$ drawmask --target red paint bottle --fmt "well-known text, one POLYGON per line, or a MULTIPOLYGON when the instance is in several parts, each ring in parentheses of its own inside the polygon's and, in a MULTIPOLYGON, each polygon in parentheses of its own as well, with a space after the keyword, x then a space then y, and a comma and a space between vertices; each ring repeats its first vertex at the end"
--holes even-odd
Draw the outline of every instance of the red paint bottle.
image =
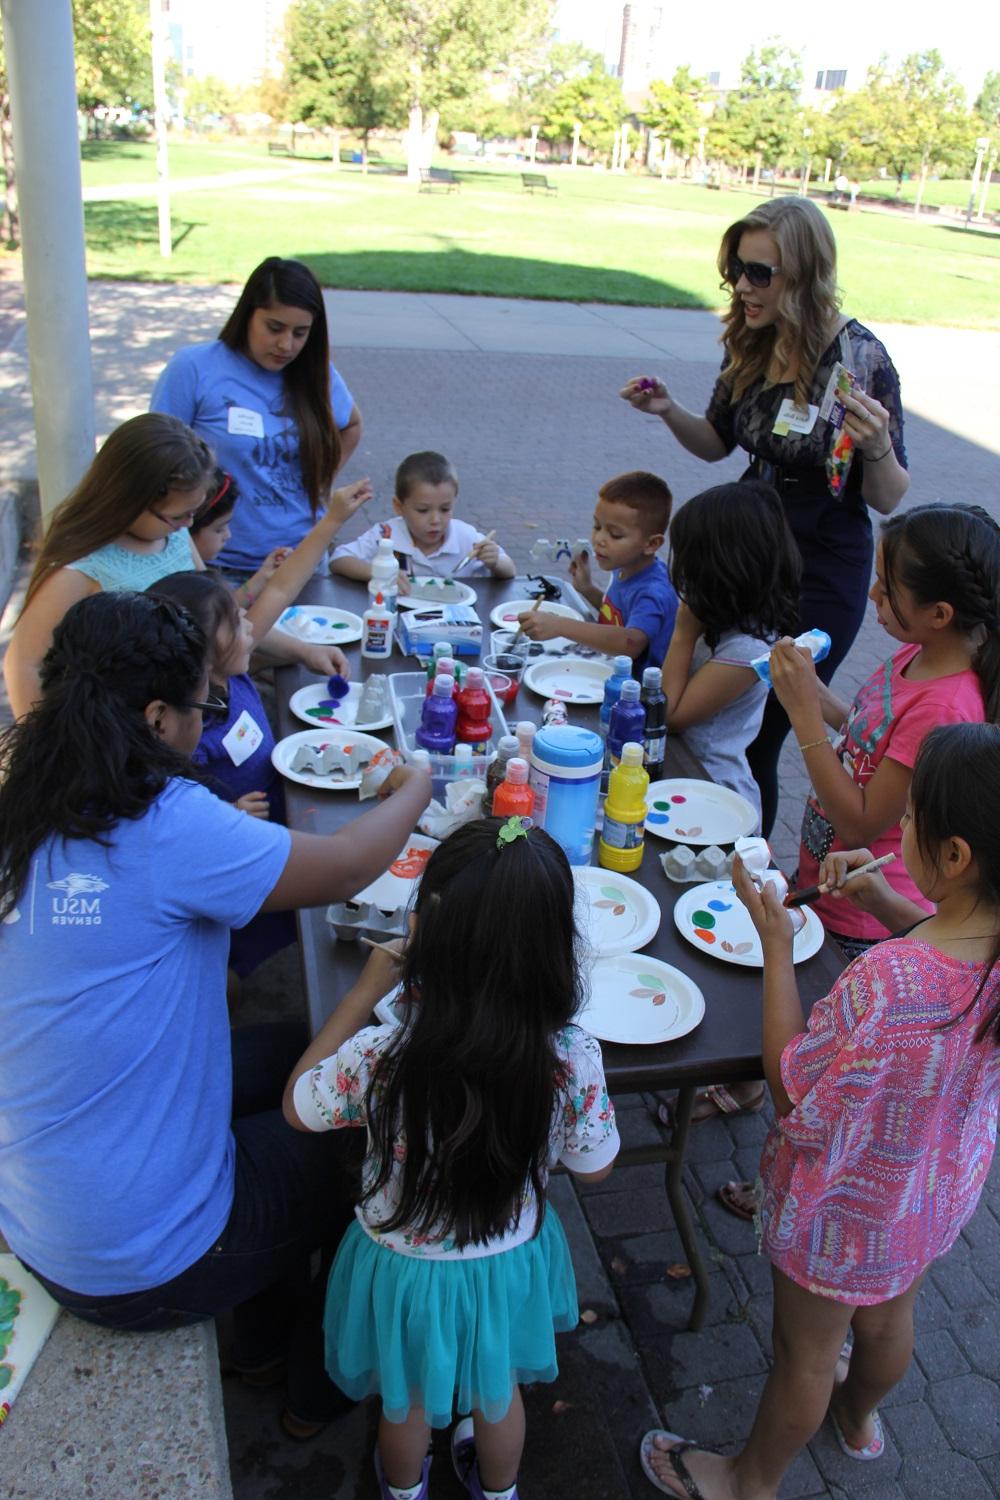
POLYGON ((528 784, 529 767, 527 762, 516 756, 507 762, 505 780, 498 786, 493 798, 492 811, 494 815, 506 818, 515 815, 530 817, 534 810, 534 793, 528 784))
POLYGON ((473 745, 482 744, 491 737, 491 701, 485 687, 483 669, 471 666, 467 671, 465 683, 457 694, 458 716, 456 735, 458 742, 473 745))

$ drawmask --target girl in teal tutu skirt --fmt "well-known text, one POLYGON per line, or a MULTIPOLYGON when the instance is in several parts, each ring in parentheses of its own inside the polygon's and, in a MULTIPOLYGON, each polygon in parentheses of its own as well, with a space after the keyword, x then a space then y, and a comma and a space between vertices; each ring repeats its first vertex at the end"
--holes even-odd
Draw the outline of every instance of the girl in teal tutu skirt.
POLYGON ((297 1065, 285 1093, 285 1117, 301 1130, 367 1127, 368 1144, 360 1203, 331 1270, 325 1314, 327 1365, 331 1377, 354 1400, 378 1393, 382 1403, 375 1462, 383 1500, 427 1500, 430 1427, 447 1427, 458 1411, 451 1452, 458 1476, 474 1500, 515 1500, 525 1424, 519 1382, 553 1381, 558 1374, 553 1332, 573 1329, 578 1319, 575 1279, 563 1229, 544 1196, 548 1172, 558 1161, 584 1181, 601 1181, 610 1171, 620 1145, 597 1042, 572 1021, 581 1001, 572 873, 560 846, 527 820, 491 818, 461 827, 433 852, 420 883, 408 942, 398 958, 374 949, 360 977, 297 1065), (399 983, 400 1026, 367 1026, 373 1005, 399 983))

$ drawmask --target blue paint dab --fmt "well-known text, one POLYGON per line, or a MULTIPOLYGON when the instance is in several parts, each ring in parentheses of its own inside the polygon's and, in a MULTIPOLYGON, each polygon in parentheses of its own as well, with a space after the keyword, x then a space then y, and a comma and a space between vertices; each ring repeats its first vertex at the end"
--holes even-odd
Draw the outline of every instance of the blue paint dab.
POLYGON ((646 824, 665 824, 669 822, 669 815, 657 813, 648 813, 646 819, 646 824))
POLYGON ((727 903, 716 899, 712 899, 707 903, 710 909, 721 912, 731 910, 731 903, 727 903))

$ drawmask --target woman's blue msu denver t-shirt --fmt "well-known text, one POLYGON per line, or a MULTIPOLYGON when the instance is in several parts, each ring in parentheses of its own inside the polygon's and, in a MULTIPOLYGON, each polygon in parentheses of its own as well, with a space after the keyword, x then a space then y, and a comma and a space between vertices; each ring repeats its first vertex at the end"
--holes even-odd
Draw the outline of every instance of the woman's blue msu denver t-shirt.
POLYGON ((36 853, 16 906, 0 926, 0 970, 4 977, 4 1042, 0 1052, 0 1228, 15 1253, 58 1285, 91 1296, 124 1294, 163 1284, 195 1262, 218 1239, 232 1209, 234 1161, 230 1040, 225 990, 229 929, 248 923, 278 881, 290 852, 289 830, 239 812, 200 785, 172 779, 141 819, 117 823, 108 849, 90 841, 50 841, 36 853))

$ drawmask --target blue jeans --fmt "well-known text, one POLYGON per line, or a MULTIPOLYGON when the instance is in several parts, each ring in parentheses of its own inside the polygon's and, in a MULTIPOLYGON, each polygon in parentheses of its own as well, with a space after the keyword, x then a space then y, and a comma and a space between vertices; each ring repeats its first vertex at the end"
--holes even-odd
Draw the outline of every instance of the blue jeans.
POLYGON ((37 1277, 59 1303, 80 1318, 108 1328, 137 1332, 183 1327, 233 1308, 233 1364, 251 1370, 286 1355, 288 1363, 288 1407, 302 1421, 325 1421, 345 1408, 344 1398, 324 1372, 322 1309, 328 1267, 351 1217, 364 1141, 360 1131, 305 1133, 291 1128, 281 1115, 280 1100, 286 1080, 306 1044, 305 1030, 293 1022, 240 1028, 233 1032, 233 1132, 236 1142, 234 1203, 222 1237, 197 1261, 166 1284, 121 1296, 86 1296, 37 1277), (317 1275, 311 1275, 314 1252, 320 1252, 317 1275))

